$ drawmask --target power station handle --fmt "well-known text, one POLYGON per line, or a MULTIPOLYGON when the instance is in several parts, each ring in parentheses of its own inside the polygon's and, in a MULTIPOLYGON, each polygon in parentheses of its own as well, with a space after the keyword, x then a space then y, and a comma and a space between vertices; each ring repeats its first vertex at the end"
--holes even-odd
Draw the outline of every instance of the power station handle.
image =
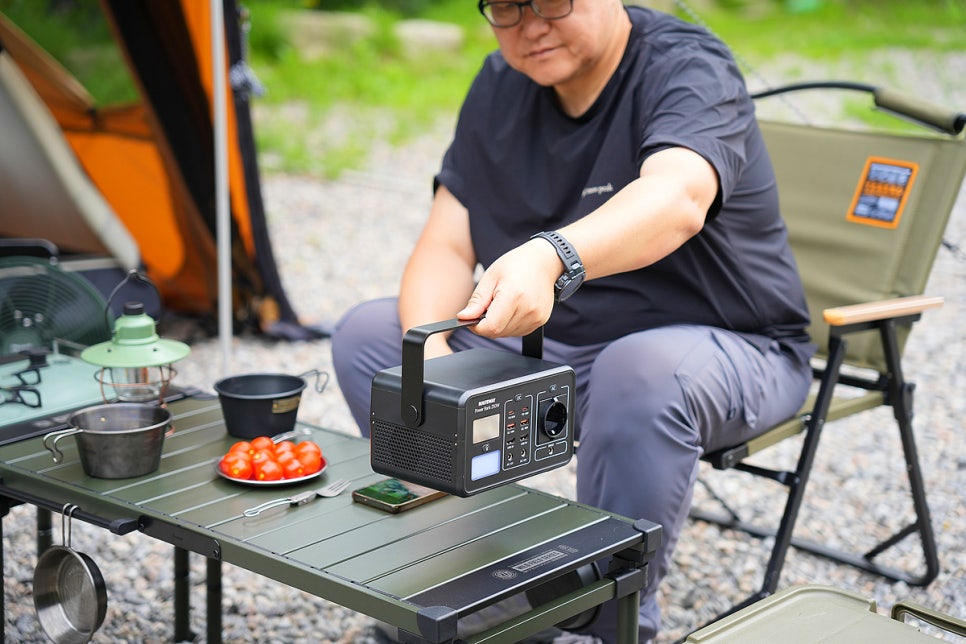
MULTIPOLYGON (((424 362, 424 346, 427 338, 433 334, 478 324, 483 318, 464 320, 454 318, 449 320, 413 327, 404 334, 402 348, 401 385, 401 417, 409 427, 419 427, 423 421, 424 362)), ((542 326, 522 338, 522 354, 529 357, 542 358, 543 328, 542 326)))

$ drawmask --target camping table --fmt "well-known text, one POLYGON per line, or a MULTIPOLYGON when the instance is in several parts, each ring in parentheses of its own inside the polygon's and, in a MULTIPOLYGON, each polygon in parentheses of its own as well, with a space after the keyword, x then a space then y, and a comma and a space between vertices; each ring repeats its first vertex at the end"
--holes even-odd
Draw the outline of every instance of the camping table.
POLYGON ((186 553, 193 552, 208 557, 208 642, 221 639, 221 561, 242 567, 399 627, 412 642, 448 642, 456 638, 457 619, 480 608, 563 576, 604 557, 612 560, 609 573, 483 633, 469 641, 515 641, 612 599, 619 599, 618 624, 622 641, 637 642, 637 605, 649 562, 660 540, 660 526, 646 521, 634 521, 517 485, 508 485, 469 498, 447 497, 397 515, 354 503, 348 491, 335 498, 318 498, 305 505, 275 507, 255 517, 244 517, 243 511, 262 502, 324 485, 327 481, 349 477, 356 488, 381 478, 370 469, 368 441, 306 424, 329 464, 319 478, 289 487, 250 486, 224 479, 216 471, 216 461, 235 440, 227 434, 217 400, 197 396, 170 403, 176 431, 166 439, 160 469, 143 477, 115 481, 85 476, 73 440, 63 440, 64 461, 56 466, 39 436, 0 447, 0 496, 9 503, 25 502, 57 512, 68 502, 80 507, 72 516, 122 534, 136 530, 174 545, 176 555, 175 639, 188 635, 186 587, 186 553))

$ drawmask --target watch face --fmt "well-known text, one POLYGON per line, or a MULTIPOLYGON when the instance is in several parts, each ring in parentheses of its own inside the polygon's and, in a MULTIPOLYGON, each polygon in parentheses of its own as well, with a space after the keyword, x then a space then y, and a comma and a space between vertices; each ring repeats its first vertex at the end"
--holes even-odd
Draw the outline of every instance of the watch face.
POLYGON ((559 278, 555 284, 557 301, 564 301, 574 294, 584 280, 584 271, 582 270, 574 274, 566 273, 559 278))

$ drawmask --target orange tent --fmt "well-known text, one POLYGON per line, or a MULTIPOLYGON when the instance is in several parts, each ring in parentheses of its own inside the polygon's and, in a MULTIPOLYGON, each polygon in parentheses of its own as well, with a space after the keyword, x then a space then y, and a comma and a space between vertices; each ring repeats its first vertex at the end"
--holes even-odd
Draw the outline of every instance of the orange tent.
MULTIPOLYGON (((19 135, 39 139, 40 157, 53 169, 30 165, 23 150, 0 144, 0 206, 0 238, 46 238, 68 254, 109 255, 124 269, 142 268, 158 287, 166 308, 191 315, 213 316, 217 307, 215 158, 213 149, 211 16, 209 3, 196 1, 102 0, 101 5, 141 99, 133 104, 100 106, 67 70, 0 12, 0 97, 18 108, 23 124, 19 135), (57 202, 58 189, 66 194, 57 202)), ((317 334, 301 325, 282 288, 266 227, 244 74, 228 74, 237 81, 225 89, 229 202, 232 225, 231 276, 234 323, 281 337, 302 338, 317 334)), ((239 10, 234 0, 223 0, 227 68, 244 71, 239 10)), ((18 110, 4 108, 7 119, 18 110)))

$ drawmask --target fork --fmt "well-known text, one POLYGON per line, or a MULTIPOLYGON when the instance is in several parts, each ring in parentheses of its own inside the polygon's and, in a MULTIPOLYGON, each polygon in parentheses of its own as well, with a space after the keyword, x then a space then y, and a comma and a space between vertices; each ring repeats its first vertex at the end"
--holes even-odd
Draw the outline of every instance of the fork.
POLYGON ((348 487, 350 480, 346 479, 340 479, 330 483, 324 487, 304 492, 287 497, 269 501, 245 510, 243 513, 245 517, 253 517, 270 508, 285 505, 298 506, 306 504, 317 496, 332 498, 338 495, 348 487))

